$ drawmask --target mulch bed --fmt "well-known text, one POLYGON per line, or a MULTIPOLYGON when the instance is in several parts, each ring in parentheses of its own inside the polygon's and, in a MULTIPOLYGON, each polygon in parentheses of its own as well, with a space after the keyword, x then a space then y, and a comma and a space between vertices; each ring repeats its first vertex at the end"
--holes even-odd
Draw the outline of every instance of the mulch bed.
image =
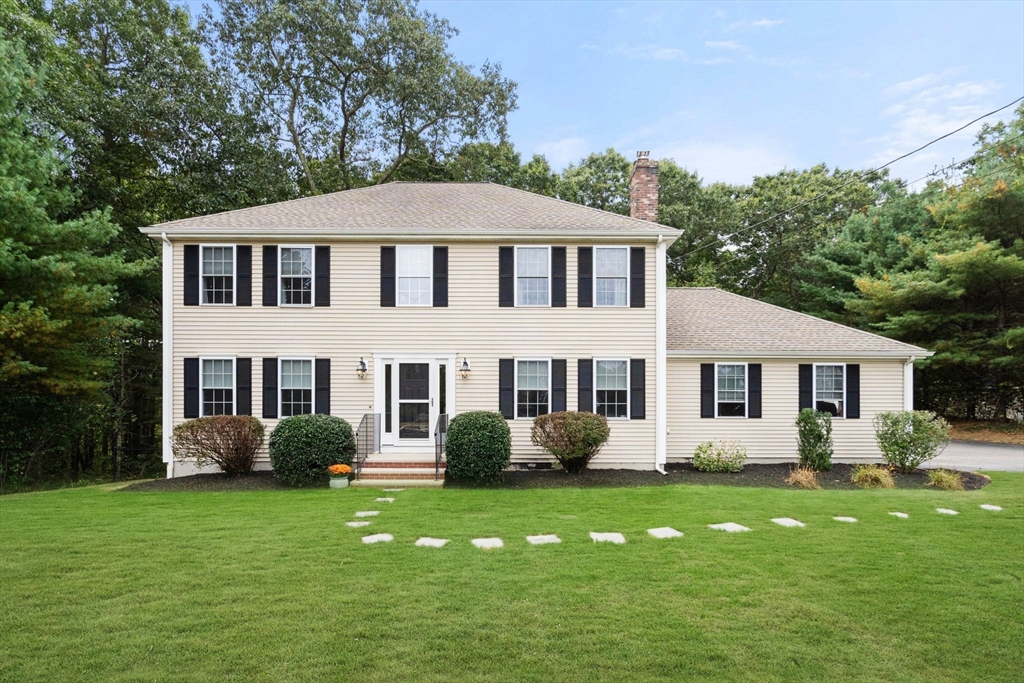
POLYGON ((170 479, 161 479, 141 482, 118 489, 120 491, 143 492, 212 492, 235 491, 277 490, 294 488, 282 483, 269 471, 260 471, 243 476, 231 477, 223 473, 198 474, 170 479))

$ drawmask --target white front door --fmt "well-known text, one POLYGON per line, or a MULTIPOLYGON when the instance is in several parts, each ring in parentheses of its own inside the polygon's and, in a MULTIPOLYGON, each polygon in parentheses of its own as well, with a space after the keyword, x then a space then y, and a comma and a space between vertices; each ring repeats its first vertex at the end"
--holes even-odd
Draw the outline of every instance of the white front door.
POLYGON ((439 415, 448 412, 454 359, 450 357, 396 355, 377 358, 377 405, 382 418, 381 443, 383 447, 411 447, 428 448, 433 446, 434 432, 439 415))

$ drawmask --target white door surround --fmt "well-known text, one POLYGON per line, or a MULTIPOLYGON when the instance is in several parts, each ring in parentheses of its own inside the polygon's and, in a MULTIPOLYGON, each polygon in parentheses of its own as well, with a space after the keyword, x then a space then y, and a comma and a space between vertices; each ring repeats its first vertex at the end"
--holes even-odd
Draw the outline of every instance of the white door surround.
POLYGON ((446 353, 373 353, 374 401, 374 412, 381 416, 381 449, 382 453, 434 450, 434 430, 442 410, 450 415, 454 413, 455 401, 455 355, 446 353))

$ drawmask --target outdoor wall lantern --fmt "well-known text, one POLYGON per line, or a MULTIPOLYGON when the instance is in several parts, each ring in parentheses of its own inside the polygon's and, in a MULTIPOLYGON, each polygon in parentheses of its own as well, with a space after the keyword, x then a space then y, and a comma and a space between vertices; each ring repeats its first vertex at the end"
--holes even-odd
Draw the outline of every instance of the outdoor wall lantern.
POLYGON ((364 359, 361 357, 357 366, 356 372, 359 379, 365 378, 367 371, 367 365, 364 359))
POLYGON ((463 379, 467 379, 471 371, 470 365, 467 358, 464 358, 460 368, 460 372, 463 379))

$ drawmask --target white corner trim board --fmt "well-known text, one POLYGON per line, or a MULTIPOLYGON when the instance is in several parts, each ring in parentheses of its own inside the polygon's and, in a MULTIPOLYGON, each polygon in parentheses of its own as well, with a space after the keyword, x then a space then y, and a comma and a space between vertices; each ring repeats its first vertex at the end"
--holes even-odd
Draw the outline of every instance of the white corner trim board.
POLYGON ((797 520, 790 518, 774 518, 770 520, 776 524, 786 527, 804 527, 805 524, 797 520))
POLYGON ((390 542, 393 540, 393 536, 389 534, 384 533, 367 536, 361 538, 364 544, 372 544, 380 542, 390 542))
POLYGON ((598 532, 590 532, 590 536, 595 543, 600 542, 607 542, 617 544, 623 544, 627 541, 622 534, 613 532, 608 533, 598 532))
POLYGON ((889 512, 888 514, 892 516, 894 516, 898 518, 905 519, 909 518, 909 514, 902 512, 889 512))
POLYGON ((833 517, 833 520, 841 522, 852 523, 856 523, 858 519, 851 517, 841 516, 833 517))
POLYGON ((648 533, 653 537, 660 539, 672 538, 677 537, 681 537, 685 534, 671 527, 661 527, 659 528, 648 529, 648 533))
POLYGON ((947 515, 959 515, 958 511, 950 509, 944 508, 936 508, 936 512, 947 515))
POLYGON ((478 539, 473 539, 472 544, 477 547, 482 549, 503 548, 503 541, 499 538, 480 538, 478 539))
POLYGON ((979 507, 982 509, 990 511, 1002 511, 1002 508, 999 506, 988 504, 981 504, 979 507))
POLYGON ((442 547, 449 542, 447 539, 443 539, 427 537, 421 537, 415 542, 415 546, 424 547, 442 547))
POLYGON ((355 517, 370 517, 379 515, 379 511, 358 511, 355 513, 355 517))
POLYGON ((371 523, 368 521, 351 521, 346 523, 346 526, 356 528, 363 527, 368 525, 371 523))
POLYGON ((396 499, 392 497, 383 497, 381 498, 377 498, 376 497, 375 502, 380 502, 393 503, 396 499))
POLYGON ((732 522, 727 522, 725 523, 707 525, 712 529, 724 531, 731 533, 751 531, 751 529, 742 525, 732 522))
POLYGON ((552 534, 548 535, 544 535, 526 536, 527 542, 533 545, 539 545, 557 543, 561 543, 561 539, 557 535, 552 534))

